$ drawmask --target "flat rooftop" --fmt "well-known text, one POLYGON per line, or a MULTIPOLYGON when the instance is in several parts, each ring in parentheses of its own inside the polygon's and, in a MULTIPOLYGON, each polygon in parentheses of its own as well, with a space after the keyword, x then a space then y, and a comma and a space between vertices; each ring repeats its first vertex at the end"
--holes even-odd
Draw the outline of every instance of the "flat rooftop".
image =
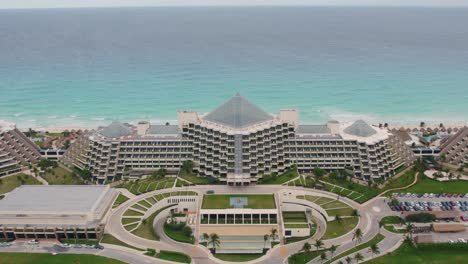
POLYGON ((275 209, 276 207, 274 197, 274 195, 270 194, 260 194, 256 195, 248 194, 208 194, 203 197, 202 209, 227 209, 231 208, 256 209, 275 209))
POLYGON ((66 213, 83 214, 96 211, 100 204, 110 194, 110 186, 87 185, 73 185, 69 186, 61 185, 24 185, 17 188, 7 195, 4 199, 0 200, 0 214, 14 212, 19 214, 23 213, 27 214, 36 213, 46 214, 57 213, 66 213))

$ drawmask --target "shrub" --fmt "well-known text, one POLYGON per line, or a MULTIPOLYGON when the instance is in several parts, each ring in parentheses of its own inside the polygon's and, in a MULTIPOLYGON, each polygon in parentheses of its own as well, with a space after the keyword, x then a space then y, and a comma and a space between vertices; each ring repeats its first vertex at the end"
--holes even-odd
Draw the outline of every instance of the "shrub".
POLYGON ((183 228, 183 232, 185 236, 189 237, 192 236, 192 229, 188 226, 184 226, 183 228))
POLYGON ((418 214, 407 215, 405 219, 410 222, 425 223, 427 223, 435 221, 436 218, 435 215, 428 213, 416 213, 418 214))

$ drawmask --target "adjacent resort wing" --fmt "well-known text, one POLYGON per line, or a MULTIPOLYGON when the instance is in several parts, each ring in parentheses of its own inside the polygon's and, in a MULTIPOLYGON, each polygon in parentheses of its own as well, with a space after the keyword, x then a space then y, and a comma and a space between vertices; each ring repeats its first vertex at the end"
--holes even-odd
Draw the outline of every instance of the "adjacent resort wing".
POLYGON ((94 180, 100 183, 124 177, 137 177, 161 168, 177 171, 186 159, 194 162, 194 171, 201 176, 214 177, 229 184, 245 185, 257 182, 264 175, 283 172, 296 164, 300 173, 310 173, 316 167, 329 170, 336 169, 348 169, 353 171, 356 178, 365 180, 374 179, 385 179, 393 175, 396 169, 405 163, 411 163, 414 159, 412 152, 400 139, 385 128, 374 127, 361 120, 351 123, 340 123, 336 121, 330 121, 325 124, 300 124, 299 113, 297 109, 282 109, 276 115, 265 112, 238 93, 211 112, 203 115, 192 111, 178 111, 178 124, 153 125, 147 122, 140 122, 136 125, 114 122, 106 127, 101 127, 84 135, 73 143, 62 159, 67 165, 90 170, 94 180))

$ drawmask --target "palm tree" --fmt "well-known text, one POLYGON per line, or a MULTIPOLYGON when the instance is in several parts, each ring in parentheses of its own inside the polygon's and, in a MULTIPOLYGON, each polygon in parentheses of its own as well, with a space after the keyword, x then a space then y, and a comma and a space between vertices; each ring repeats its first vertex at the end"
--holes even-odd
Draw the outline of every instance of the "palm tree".
POLYGON ((204 242, 208 243, 208 241, 210 237, 207 233, 203 233, 202 235, 202 239, 203 237, 204 242))
POLYGON ((378 222, 379 228, 379 235, 381 230, 381 229, 384 225, 384 221, 382 219, 378 222))
POLYGON ((277 229, 273 228, 272 228, 270 232, 271 239, 274 240, 275 240, 277 232, 277 229))
POLYGON ((351 256, 350 258, 349 256, 345 258, 345 261, 349 264, 352 262, 351 256))
POLYGON ((322 253, 320 256, 321 262, 322 264, 324 260, 325 261, 327 258, 327 257, 325 253, 322 253))
POLYGON ((412 233, 414 226, 411 222, 407 222, 409 223, 406 223, 406 230, 407 234, 411 241, 413 239, 412 234, 412 233))
POLYGON ((380 252, 379 246, 376 244, 372 244, 370 248, 372 253, 372 257, 374 254, 379 254, 380 252))
POLYGON ((269 237, 269 235, 267 234, 265 235, 264 236, 264 249, 266 247, 266 243, 269 237))
POLYGON ((357 244, 357 242, 361 242, 363 234, 361 229, 359 227, 358 230, 357 228, 353 234, 353 239, 352 237, 353 242, 355 239, 357 244))
POLYGON ((210 239, 209 241, 212 245, 213 251, 216 251, 216 247, 219 247, 220 243, 220 241, 219 237, 216 233, 212 233, 211 235, 210 233, 210 239))
POLYGON ((317 239, 319 240, 316 240, 314 245, 317 249, 318 252, 319 249, 320 248, 325 244, 321 241, 323 240, 317 239))
POLYGON ((302 251, 304 251, 305 254, 303 255, 304 257, 304 262, 306 257, 310 252, 311 248, 311 247, 310 243, 307 242, 303 244, 302 251))
POLYGON ((331 245, 329 249, 331 254, 331 258, 333 258, 333 254, 336 252, 337 248, 337 246, 335 245, 331 245))
POLYGON ((357 253, 354 257, 354 258, 356 261, 358 263, 364 259, 363 255, 359 253, 357 253))

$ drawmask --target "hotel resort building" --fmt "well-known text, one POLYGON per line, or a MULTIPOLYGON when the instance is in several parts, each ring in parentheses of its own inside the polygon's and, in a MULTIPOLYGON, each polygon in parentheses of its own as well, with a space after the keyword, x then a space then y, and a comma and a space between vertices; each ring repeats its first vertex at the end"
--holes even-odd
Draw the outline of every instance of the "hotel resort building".
POLYGON ((41 160, 41 155, 38 148, 21 132, 16 127, 13 123, 0 120, 0 177, 21 171, 21 164, 27 164, 31 162, 35 162, 41 160))
POLYGON ((100 239, 104 230, 107 214, 118 192, 106 185, 83 185, 79 186, 49 185, 22 185, 6 195, 0 202, 0 239, 16 239, 20 238, 37 239, 100 239))
POLYGON ((181 167, 183 161, 189 160, 193 161, 195 172, 201 176, 213 177, 230 184, 243 185, 257 182, 263 175, 283 172, 295 165, 301 173, 311 173, 316 166, 325 170, 346 169, 353 172, 355 177, 363 180, 378 179, 384 180, 394 174, 396 169, 406 163, 410 163, 414 158, 411 151, 401 140, 386 129, 372 126, 361 120, 351 123, 340 123, 336 121, 330 121, 325 124, 300 124, 299 113, 296 109, 282 109, 275 115, 264 111, 237 93, 236 95, 206 115, 191 111, 179 111, 177 124, 154 125, 147 122, 140 122, 135 125, 114 122, 106 127, 101 127, 84 135, 73 143, 61 159, 67 165, 90 170, 95 181, 101 183, 123 177, 134 177, 149 173, 160 168, 176 171, 181 167))
POLYGON ((439 157, 443 161, 451 164, 455 166, 467 166, 468 162, 468 127, 465 126, 461 129, 454 135, 446 139, 443 143, 441 147, 441 151, 439 157))

